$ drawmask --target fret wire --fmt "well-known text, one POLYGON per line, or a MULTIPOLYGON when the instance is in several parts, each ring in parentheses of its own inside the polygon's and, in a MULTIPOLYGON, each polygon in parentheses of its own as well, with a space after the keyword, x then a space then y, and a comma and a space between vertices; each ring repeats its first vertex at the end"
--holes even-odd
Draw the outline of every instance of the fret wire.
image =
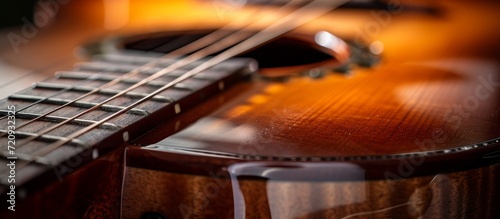
MULTIPOLYGON (((315 18, 333 9, 333 8, 328 9, 324 7, 322 7, 316 10, 314 15, 306 19, 301 20, 303 14, 309 10, 317 7, 318 1, 312 1, 312 2, 294 11, 283 19, 279 20, 279 22, 273 24, 249 38, 240 43, 237 44, 227 50, 212 58, 203 64, 191 70, 187 73, 170 82, 166 85, 145 97, 123 109, 101 120, 96 123, 78 131, 70 135, 68 138, 75 138, 86 133, 95 127, 119 115, 149 99, 153 96, 158 94, 174 85, 174 84, 182 81, 208 68, 236 55, 246 51, 256 46, 266 42, 287 32, 298 26, 310 21, 315 18), (290 21, 295 21, 295 23, 291 25, 283 27, 284 26, 278 26, 290 21)), ((61 140, 39 150, 35 154, 38 156, 43 156, 65 144, 68 140, 61 140)), ((339 1, 334 4, 335 8, 344 3, 344 1, 339 1)), ((152 81, 156 74, 160 75, 161 71, 150 77, 152 81)), ((167 71, 168 67, 163 70, 167 71)), ((21 168, 28 164, 24 164, 21 168)), ((128 89, 133 89, 134 86, 128 89)))
MULTIPOLYGON (((16 112, 16 118, 27 119, 32 119, 40 116, 42 114, 30 113, 16 112)), ((55 122, 61 122, 67 119, 66 117, 54 116, 48 115, 38 120, 44 121, 55 122)), ((72 121, 73 124, 84 125, 89 125, 94 123, 96 122, 92 120, 82 119, 76 119, 72 121)), ((121 127, 115 124, 106 122, 100 126, 104 129, 113 130, 117 130, 121 128, 121 127)), ((10 112, 6 110, 0 110, 0 114, 6 115, 10 112)))
MULTIPOLYGON (((67 85, 51 83, 43 82, 38 82, 34 84, 35 89, 36 88, 45 89, 65 89, 69 88, 69 91, 83 92, 87 92, 92 91, 93 87, 79 86, 67 85)), ((150 99, 152 100, 160 102, 161 102, 171 103, 175 101, 172 98, 159 95, 158 95, 150 99)), ((138 98, 142 97, 147 96, 147 93, 131 92, 127 92, 124 96, 132 98, 138 98)), ((100 94, 109 95, 113 95, 119 93, 119 90, 109 89, 104 89, 96 93, 100 94)))
MULTIPOLYGON (((25 95, 19 94, 15 94, 8 97, 11 99, 31 101, 35 101, 42 100, 41 103, 45 103, 59 105, 64 105, 70 102, 69 106, 74 106, 82 108, 86 108, 89 109, 100 104, 98 103, 87 102, 81 101, 75 101, 56 98, 47 98, 39 96, 25 95)), ((116 112, 126 107, 104 104, 102 104, 98 107, 105 111, 116 112)), ((142 116, 146 116, 150 113, 145 110, 137 108, 132 108, 129 113, 142 116)), ((48 116, 47 114, 43 116, 48 116)))
MULTIPOLYGON (((76 74, 73 72, 59 72, 58 76, 59 78, 68 79, 81 79, 86 78, 86 77, 82 75, 76 74)), ((115 78, 112 76, 105 76, 101 75, 98 77, 94 77, 94 80, 99 81, 104 81, 109 82, 107 81, 111 81, 115 78)), ((146 85, 158 87, 164 86, 165 82, 161 81, 150 81, 145 84, 146 85)), ((130 79, 124 79, 120 82, 123 83, 132 84, 136 84, 141 81, 137 79, 132 79, 128 78, 130 79)), ((173 88, 187 90, 193 91, 187 85, 180 83, 173 87, 173 88)))
MULTIPOLYGON (((56 142, 62 139, 67 140, 65 143, 69 143, 73 145, 79 146, 85 148, 90 148, 91 146, 84 142, 80 140, 75 138, 71 139, 64 137, 52 135, 43 134, 43 135, 38 134, 29 132, 17 131, 16 130, 16 135, 21 138, 25 137, 31 137, 36 136, 42 141, 52 142, 56 142)), ((4 130, 0 130, 0 133, 8 133, 8 131, 4 130)))

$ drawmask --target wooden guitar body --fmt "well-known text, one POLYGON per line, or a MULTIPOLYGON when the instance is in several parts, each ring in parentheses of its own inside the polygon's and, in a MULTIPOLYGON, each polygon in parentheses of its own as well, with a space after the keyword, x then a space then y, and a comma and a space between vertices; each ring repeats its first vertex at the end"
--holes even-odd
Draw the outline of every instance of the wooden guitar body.
MULTIPOLYGON (((0 212, 1 218, 295 218, 499 218, 500 188, 499 160, 500 136, 500 88, 499 23, 496 19, 497 2, 466 3, 442 3, 435 13, 398 10, 362 10, 345 9, 331 12, 301 27, 241 56, 258 60, 262 68, 253 74, 226 78, 190 97, 185 102, 177 101, 145 116, 142 123, 123 127, 55 168, 17 187, 16 212, 8 211, 8 203, 0 212), (348 51, 325 50, 315 37, 323 31, 333 33, 349 45, 348 51), (58 177, 53 176, 62 165, 72 168, 58 177), (296 65, 290 64, 290 59, 313 60, 296 65), (99 156, 92 154, 97 147, 99 156)), ((64 58, 72 52, 88 54, 113 50, 139 53, 144 50, 165 53, 170 51, 139 46, 165 40, 165 36, 177 36, 169 39, 185 39, 195 34, 207 35, 214 29, 251 12, 232 10, 211 12, 197 3, 175 2, 171 5, 161 1, 145 3, 131 0, 129 23, 116 31, 103 30, 100 16, 87 17, 88 12, 101 12, 100 3, 76 1, 61 7, 59 17, 68 19, 47 27, 25 45, 18 45, 19 53, 12 51, 11 44, 1 44, 5 49, 1 57, 12 65, 30 69, 44 68, 41 72, 70 69, 76 58, 64 58), (42 56, 51 48, 60 48, 49 56, 42 56), (49 59, 61 60, 53 65, 46 65, 49 59), (104 36, 120 36, 101 42, 104 36), (220 20, 207 20, 222 15, 220 20)), ((231 31, 235 31, 251 18, 233 24, 231 31)), ((251 66, 252 60, 242 58, 243 62, 251 66)), ((117 63, 117 67, 131 63, 117 63)))

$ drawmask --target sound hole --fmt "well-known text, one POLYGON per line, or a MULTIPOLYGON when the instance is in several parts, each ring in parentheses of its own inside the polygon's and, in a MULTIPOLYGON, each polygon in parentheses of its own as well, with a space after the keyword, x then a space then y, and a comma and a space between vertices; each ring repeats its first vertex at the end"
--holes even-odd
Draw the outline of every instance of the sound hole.
MULTIPOLYGON (((236 57, 243 57, 252 58, 258 61, 260 68, 274 68, 296 66, 311 64, 334 59, 331 55, 317 49, 313 46, 313 42, 308 42, 294 38, 291 36, 282 36, 236 57)), ((137 37, 125 40, 123 46, 127 50, 149 51, 163 53, 168 53, 184 46, 200 38, 211 32, 207 31, 205 32, 184 33, 170 34, 161 34, 137 37)), ((215 53, 210 56, 219 54, 215 53)))

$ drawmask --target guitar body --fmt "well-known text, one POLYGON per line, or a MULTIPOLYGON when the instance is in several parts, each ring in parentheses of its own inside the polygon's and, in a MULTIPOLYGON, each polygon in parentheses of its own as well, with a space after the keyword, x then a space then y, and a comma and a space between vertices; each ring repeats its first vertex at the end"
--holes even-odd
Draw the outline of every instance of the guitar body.
MULTIPOLYGON (((383 51, 373 63, 353 62, 339 67, 339 56, 294 66, 264 67, 260 71, 195 104, 172 117, 155 114, 129 138, 112 136, 96 146, 106 148, 98 159, 84 159, 58 180, 43 180, 27 183, 27 197, 17 197, 16 212, 1 209, 0 216, 19 218, 360 218, 499 218, 500 212, 495 206, 500 202, 499 148, 500 124, 500 45, 497 41, 500 32, 496 18, 497 2, 470 3, 461 2, 456 4, 442 3, 439 13, 365 10, 361 11, 346 9, 332 12, 277 39, 299 39, 303 41, 281 41, 289 44, 291 57, 302 55, 297 43, 316 49, 313 36, 320 31, 330 31, 350 43, 351 52, 360 46, 367 51, 383 51)), ((169 9, 167 2, 146 3, 131 1, 129 24, 115 31, 102 30, 100 16, 86 17, 85 13, 101 11, 100 4, 76 1, 61 7, 59 17, 67 19, 47 27, 25 45, 19 45, 19 52, 3 50, 2 57, 13 65, 30 69, 44 68, 38 75, 69 68, 77 58, 66 58, 77 45, 88 45, 89 41, 109 35, 128 36, 104 45, 119 50, 140 50, 132 41, 152 42, 166 35, 187 36, 223 25, 233 18, 250 12, 233 10, 211 12, 195 3, 175 2, 169 9), (49 48, 61 48, 49 56, 42 56, 49 48), (75 33, 75 22, 87 31, 75 33), (210 22, 207 18, 219 15, 223 18, 210 22), (166 25, 169 16, 180 16, 166 25)), ((281 57, 261 57, 258 49, 241 56, 258 59, 260 63, 274 63, 289 59, 281 57)), ((86 54, 92 53, 94 47, 87 47, 86 54)))

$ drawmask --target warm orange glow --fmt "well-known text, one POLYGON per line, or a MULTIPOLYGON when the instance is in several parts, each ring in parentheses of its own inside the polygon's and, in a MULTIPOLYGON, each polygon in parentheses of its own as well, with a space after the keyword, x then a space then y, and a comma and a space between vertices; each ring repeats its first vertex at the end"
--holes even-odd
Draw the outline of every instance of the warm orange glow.
POLYGON ((252 97, 248 100, 248 101, 253 104, 262 104, 270 100, 269 99, 269 98, 263 95, 256 95, 252 97))
POLYGON ((268 86, 265 91, 266 93, 273 94, 277 93, 281 91, 286 88, 284 85, 278 84, 273 84, 269 86, 268 86))
POLYGON ((228 114, 229 116, 233 117, 237 117, 246 113, 252 110, 252 106, 246 105, 242 105, 237 107, 236 107, 231 110, 228 114))
POLYGON ((115 30, 120 28, 124 26, 128 23, 129 19, 129 0, 105 0, 103 1, 104 5, 104 25, 105 29, 111 30, 115 30))

